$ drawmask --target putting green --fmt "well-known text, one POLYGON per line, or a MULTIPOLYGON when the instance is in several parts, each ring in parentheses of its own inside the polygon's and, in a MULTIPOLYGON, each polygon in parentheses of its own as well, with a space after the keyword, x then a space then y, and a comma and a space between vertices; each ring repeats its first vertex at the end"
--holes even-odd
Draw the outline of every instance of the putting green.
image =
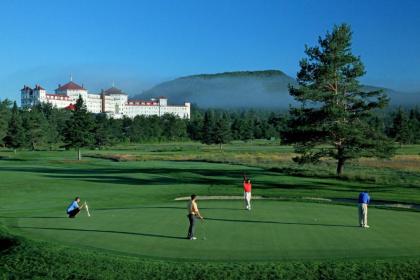
POLYGON ((185 239, 188 223, 186 215, 186 202, 175 202, 154 205, 106 208, 97 209, 91 204, 92 217, 88 218, 84 212, 75 219, 68 219, 60 212, 38 212, 31 214, 16 214, 1 219, 14 231, 27 237, 78 246, 109 250, 120 253, 159 258, 217 260, 268 260, 378 257, 401 256, 420 256, 420 213, 369 208, 369 230, 357 227, 357 207, 327 204, 277 201, 253 201, 253 211, 242 210, 242 201, 198 201, 202 214, 206 217, 205 224, 198 223, 196 233, 199 240, 191 241, 185 239))

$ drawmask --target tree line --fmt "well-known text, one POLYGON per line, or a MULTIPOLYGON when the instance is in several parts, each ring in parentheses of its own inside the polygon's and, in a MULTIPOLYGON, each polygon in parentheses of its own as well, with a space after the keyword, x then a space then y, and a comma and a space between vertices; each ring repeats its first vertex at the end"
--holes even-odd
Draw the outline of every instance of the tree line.
POLYGON ((39 149, 78 148, 84 147, 95 148, 110 146, 120 143, 132 143, 155 142, 179 141, 188 139, 187 128, 188 122, 169 114, 162 117, 152 116, 148 117, 138 116, 133 119, 128 118, 120 119, 109 118, 103 114, 93 114, 88 112, 83 101, 80 97, 76 103, 75 110, 58 109, 46 103, 36 105, 29 110, 20 108, 9 100, 0 101, 0 145, 6 148, 35 150, 39 149))
MULTIPOLYGON (((165 142, 172 141, 197 141, 206 144, 216 144, 220 146, 235 140, 246 141, 256 139, 264 139, 282 141, 290 123, 290 116, 288 112, 274 112, 266 110, 251 110, 193 109, 191 119, 184 120, 169 114, 162 117, 154 116, 138 116, 133 119, 128 118, 118 119, 109 118, 102 114, 94 114, 87 112, 82 100, 78 101, 75 111, 54 108, 49 104, 40 104, 35 106, 30 110, 25 110, 8 100, 2 100, 0 104, 0 145, 5 148, 16 149, 28 149, 33 150, 83 147, 100 148, 125 143, 165 142)), ((392 139, 401 144, 409 144, 420 143, 420 109, 416 107, 409 109, 399 108, 377 114, 369 120, 371 126, 376 127, 392 139)))

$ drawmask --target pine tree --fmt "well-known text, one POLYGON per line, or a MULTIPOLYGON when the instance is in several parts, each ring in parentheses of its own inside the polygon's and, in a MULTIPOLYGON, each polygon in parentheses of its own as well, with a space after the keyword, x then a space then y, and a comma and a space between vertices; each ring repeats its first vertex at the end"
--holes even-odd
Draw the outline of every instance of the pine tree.
POLYGON ((11 112, 11 116, 9 122, 7 134, 5 138, 5 142, 6 146, 14 149, 14 150, 16 154, 16 149, 20 148, 24 146, 26 141, 25 136, 25 132, 22 123, 21 113, 17 106, 16 102, 14 102, 13 107, 11 112))
POLYGON ((7 99, 0 102, 0 145, 4 146, 5 145, 4 138, 6 137, 8 129, 10 118, 11 113, 11 109, 10 107, 12 103, 8 100, 7 99))
POLYGON ((248 114, 246 114, 244 119, 240 121, 240 139, 244 141, 246 141, 254 139, 254 122, 252 116, 251 116, 248 114))
POLYGON ((46 134, 48 125, 46 120, 39 107, 34 107, 31 111, 26 111, 23 115, 23 125, 26 137, 26 144, 31 150, 35 150, 37 147, 46 143, 46 134))
POLYGON ((195 110, 191 117, 191 118, 188 123, 187 128, 188 136, 189 136, 191 140, 201 141, 202 139, 203 125, 203 117, 201 113, 199 111, 195 110))
POLYGON ((111 144, 111 130, 109 126, 109 122, 106 115, 104 114, 97 114, 95 118, 94 139, 94 143, 96 147, 100 148, 111 144))
POLYGON ((110 118, 112 119, 108 119, 109 123, 109 127, 111 135, 110 138, 111 144, 122 143, 126 141, 125 134, 124 136, 123 129, 123 121, 120 119, 116 119, 110 118))
POLYGON ((409 119, 409 123, 410 129, 412 136, 412 143, 414 143, 416 144, 420 142, 420 111, 418 107, 416 105, 416 107, 410 110, 409 119))
POLYGON ((133 119, 129 118, 125 116, 124 116, 122 120, 122 133, 124 137, 127 141, 131 141, 130 136, 130 129, 133 123, 133 119))
POLYGON ((163 127, 163 135, 165 139, 170 141, 179 140, 183 139, 186 135, 186 126, 185 122, 178 117, 173 115, 174 114, 165 114, 162 118, 161 116, 161 120, 163 127))
POLYGON ((44 130, 44 140, 46 145, 48 146, 51 151, 55 145, 57 147, 63 145, 63 136, 65 128, 65 124, 70 117, 71 112, 67 110, 59 109, 55 108, 49 103, 41 103, 35 107, 40 111, 46 120, 46 124, 44 130))
POLYGON ((279 139, 279 144, 282 144, 283 132, 287 130, 287 126, 288 122, 287 116, 283 115, 277 115, 273 113, 269 116, 268 122, 274 129, 276 133, 276 135, 279 139))
POLYGON ((207 110, 204 115, 203 126, 202 139, 202 143, 207 144, 207 145, 214 144, 214 131, 215 127, 214 112, 210 110, 207 110))
POLYGON ((235 140, 239 140, 241 139, 240 134, 241 136, 241 120, 238 115, 237 117, 236 114, 232 123, 231 128, 232 138, 235 140))
POLYGON ((78 153, 78 160, 81 160, 81 148, 89 146, 93 144, 94 140, 94 135, 92 132, 94 128, 94 123, 92 115, 88 112, 82 98, 80 96, 76 102, 75 109, 66 124, 66 129, 64 133, 64 137, 67 148, 76 148, 78 153))
POLYGON ((382 132, 370 126, 368 120, 372 115, 372 110, 387 107, 388 99, 382 91, 363 92, 357 79, 365 74, 364 66, 360 58, 353 55, 351 51, 351 42, 352 32, 347 24, 334 27, 332 33, 327 32, 325 38, 318 38, 319 46, 305 48, 306 57, 300 61, 301 69, 297 75, 298 87, 291 86, 289 91, 296 101, 301 103, 300 107, 290 108, 291 118, 288 125, 288 129, 284 136, 287 143, 294 143, 296 152, 301 155, 294 160, 300 163, 315 162, 324 157, 330 157, 337 160, 337 175, 342 175, 344 165, 347 160, 364 156, 369 157, 388 157, 392 155, 393 149, 392 143, 388 140, 382 132))
POLYGON ((231 139, 231 132, 230 125, 231 127, 230 121, 227 115, 223 113, 223 116, 218 119, 217 120, 215 124, 213 135, 213 140, 212 142, 219 145, 220 150, 222 150, 222 145, 228 143, 231 139))
MULTIPOLYGON (((136 116, 128 127, 127 130, 127 135, 130 140, 130 142, 135 143, 139 143, 143 140, 145 139, 143 130, 145 125, 144 122, 144 116, 136 116)), ((128 123, 127 120, 126 123, 128 123)))
POLYGON ((407 144, 411 143, 412 135, 412 131, 411 133, 409 119, 405 111, 400 107, 399 107, 394 115, 393 120, 391 131, 391 135, 395 140, 396 141, 400 143, 400 147, 403 144, 407 144))

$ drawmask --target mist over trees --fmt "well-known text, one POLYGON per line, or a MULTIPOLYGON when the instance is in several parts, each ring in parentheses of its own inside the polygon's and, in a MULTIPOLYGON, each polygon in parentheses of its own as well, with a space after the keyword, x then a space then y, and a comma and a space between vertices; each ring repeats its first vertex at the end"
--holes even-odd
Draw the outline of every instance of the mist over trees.
POLYGON ((304 48, 306 57, 300 61, 300 69, 296 80, 277 70, 229 72, 209 75, 205 74, 180 78, 157 86, 147 93, 156 96, 163 93, 179 95, 180 100, 200 91, 207 93, 196 95, 209 107, 214 99, 226 109, 200 109, 193 105, 191 109, 191 120, 184 119, 168 114, 161 116, 137 116, 133 118, 112 119, 103 114, 88 113, 82 99, 78 99, 74 110, 58 109, 48 104, 40 104, 28 109, 18 108, 17 104, 7 100, 0 101, 0 147, 16 150, 20 149, 39 150, 78 149, 78 159, 82 159, 80 149, 102 149, 119 144, 194 141, 209 145, 217 145, 222 152, 224 145, 232 141, 248 141, 256 139, 267 139, 276 144, 294 145, 295 151, 299 156, 293 159, 299 163, 314 163, 326 157, 337 160, 337 175, 342 174, 345 163, 349 160, 361 157, 391 157, 397 145, 420 143, 420 111, 418 107, 388 109, 389 98, 383 89, 359 84, 359 80, 366 72, 360 57, 354 55, 351 50, 352 33, 349 25, 343 24, 335 27, 323 37, 319 38, 317 46, 304 48), (283 96, 275 103, 273 98, 284 89, 290 90, 287 98, 283 96), (288 112, 281 108, 293 97, 293 105, 288 112), (261 91, 267 96, 263 107, 258 102, 262 100, 261 91), (236 106, 229 107, 230 102, 236 106), (271 108, 267 109, 254 109, 250 108, 271 108))

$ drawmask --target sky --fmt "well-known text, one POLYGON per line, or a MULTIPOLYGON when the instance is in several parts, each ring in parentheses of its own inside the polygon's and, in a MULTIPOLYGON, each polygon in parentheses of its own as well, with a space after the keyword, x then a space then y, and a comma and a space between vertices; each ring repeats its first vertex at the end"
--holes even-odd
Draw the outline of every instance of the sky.
POLYGON ((20 100, 19 90, 25 85, 41 84, 50 93, 60 84, 68 82, 71 74, 74 81, 85 86, 91 93, 110 87, 112 83, 131 95, 138 94, 160 82, 187 75, 231 71, 278 69, 295 78, 299 68, 299 60, 304 57, 304 45, 316 45, 318 37, 322 36, 336 24, 349 23, 353 31, 353 53, 360 56, 368 73, 360 80, 366 84, 387 87, 403 91, 420 91, 420 1, 414 0, 391 1, 387 0, 284 1, 280 0, 169 0, 132 1, 128 0, 109 1, 83 0, 0 0, 0 99, 20 100))

